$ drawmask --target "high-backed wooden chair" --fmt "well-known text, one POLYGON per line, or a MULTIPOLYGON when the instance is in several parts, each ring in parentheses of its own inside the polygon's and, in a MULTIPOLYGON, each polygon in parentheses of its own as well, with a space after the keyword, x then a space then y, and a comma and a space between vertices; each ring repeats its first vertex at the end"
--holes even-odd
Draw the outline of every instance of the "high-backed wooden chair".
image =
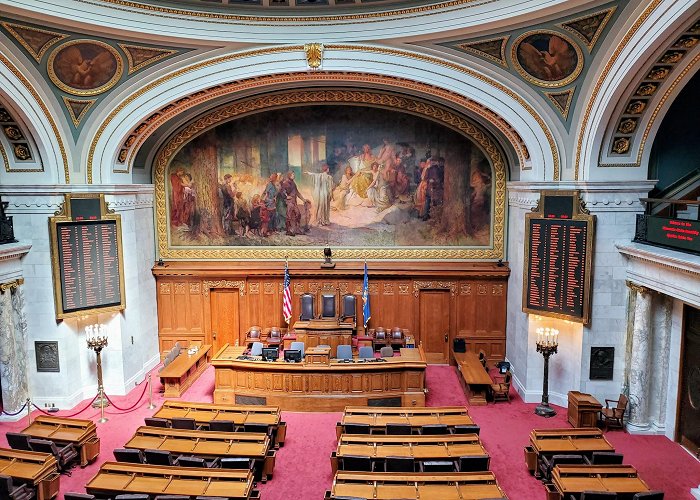
POLYGON ((605 399, 606 407, 601 410, 601 419, 606 431, 611 426, 613 427, 624 428, 624 416, 628 402, 628 398, 624 394, 620 394, 619 399, 615 400, 605 399), (615 404, 615 406, 611 408, 611 404, 615 404))
POLYGON ((405 347, 406 343, 406 339, 403 330, 399 327, 394 327, 391 331, 389 343, 393 349, 397 346, 400 348, 405 347))
POLYGON ((356 297, 351 294, 347 294, 342 297, 342 313, 340 316, 341 321, 346 321, 351 320, 354 324, 356 320, 356 297))
POLYGON ((267 339, 267 345, 271 347, 279 346, 282 342, 282 333, 280 328, 275 326, 270 328, 267 339))
POLYGON ((307 293, 300 295, 301 312, 299 320, 303 321, 307 321, 315 318, 314 297, 312 294, 307 293))
POLYGON ((336 295, 334 294, 321 294, 321 312, 320 317, 323 319, 333 319, 337 318, 336 295))
POLYGON ((261 341, 262 334, 262 330, 260 326, 252 325, 246 333, 245 343, 249 347, 253 342, 257 342, 261 341))
POLYGON ((510 402, 509 394, 512 376, 510 371, 507 371, 504 376, 495 376, 496 383, 492 384, 491 388, 494 401, 503 400, 510 402))

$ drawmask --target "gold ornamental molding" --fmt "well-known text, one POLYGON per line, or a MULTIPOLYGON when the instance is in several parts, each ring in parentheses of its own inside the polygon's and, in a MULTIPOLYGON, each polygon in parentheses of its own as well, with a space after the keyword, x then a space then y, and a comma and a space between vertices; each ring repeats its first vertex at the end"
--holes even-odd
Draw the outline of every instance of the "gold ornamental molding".
POLYGON ((240 15, 186 10, 178 8, 156 6, 125 0, 102 0, 100 3, 88 0, 77 0, 85 4, 101 6, 105 3, 146 11, 150 14, 159 17, 171 18, 175 16, 190 17, 192 21, 209 22, 213 19, 220 21, 235 21, 265 23, 293 22, 298 24, 308 22, 322 22, 329 25, 340 24, 344 21, 363 21, 375 18, 385 19, 389 16, 412 16, 425 14, 455 7, 469 8, 473 6, 480 6, 486 3, 493 3, 499 0, 453 0, 424 6, 391 10, 386 11, 387 5, 381 12, 320 16, 256 16, 252 15, 244 16, 240 15))
POLYGON ((210 289, 215 288, 235 288, 239 289, 239 296, 245 296, 245 281, 241 280, 240 281, 222 280, 204 280, 202 284, 203 288, 202 292, 203 296, 208 297, 210 292, 210 289))
POLYGON ((644 295, 648 295, 652 293, 655 293, 655 291, 647 287, 634 283, 633 282, 628 280, 626 283, 627 287, 632 291, 644 295))
POLYGON ((9 159, 5 150, 1 142, 0 145, 0 156, 2 156, 3 163, 5 167, 6 172, 10 172, 11 171, 10 166, 9 159))
MULTIPOLYGON (((140 147, 160 126, 184 111, 216 98, 254 88, 260 90, 267 86, 273 86, 279 84, 304 83, 313 78, 314 83, 323 82, 365 85, 369 83, 398 88, 403 92, 413 90, 434 98, 438 97, 463 108, 486 120, 500 131, 508 141, 515 151, 522 168, 529 156, 522 139, 506 120, 490 109, 470 99, 450 91, 423 83, 392 76, 378 75, 362 73, 350 73, 316 72, 311 78, 307 72, 302 72, 251 78, 216 86, 179 99, 175 103, 169 104, 151 115, 133 129, 126 142, 133 138, 128 150, 128 157, 124 157, 125 168, 113 169, 113 173, 129 173, 140 147)), ((127 153, 127 149, 120 149, 120 156, 127 153)))
POLYGON ((613 66, 619 58, 622 52, 627 46, 632 38, 657 7, 661 4, 662 0, 652 0, 649 4, 626 33, 616 48, 600 74, 595 84, 582 117, 577 136, 576 151, 574 165, 574 180, 579 180, 579 172, 580 168, 583 143, 583 136, 589 122, 594 103, 597 102, 603 83, 607 78, 613 66))
MULTIPOLYGON (((396 49, 388 49, 369 46, 363 46, 330 44, 325 46, 325 50, 365 51, 419 60, 454 70, 473 77, 491 86, 504 93, 524 107, 541 128, 549 144, 552 155, 554 181, 560 179, 560 161, 558 148, 553 135, 545 121, 530 104, 515 92, 497 81, 461 65, 434 57, 396 49)), ((95 153, 98 143, 108 126, 118 113, 141 96, 166 82, 188 73, 202 68, 249 57, 298 51, 303 50, 303 46, 297 45, 259 49, 233 54, 194 64, 164 76, 146 85, 117 105, 104 120, 92 139, 87 158, 87 184, 93 184, 93 169, 95 153)), ((516 150, 523 166, 525 159, 530 157, 522 143, 516 150)), ((339 80, 345 75, 341 72, 339 80)), ((431 87, 435 91, 439 90, 435 87, 431 87)), ((512 137, 514 132, 508 135, 512 137)))
POLYGON ((304 50, 306 55, 307 65, 312 69, 316 70, 321 66, 323 58, 323 52, 324 48, 323 44, 319 43, 309 43, 304 45, 304 50))
POLYGON ((418 249, 412 248, 378 248, 374 249, 342 248, 333 252, 340 259, 384 259, 391 258, 408 260, 421 259, 503 259, 505 244, 504 239, 505 217, 506 163, 500 148, 490 135, 465 118, 445 108, 407 97, 376 91, 338 90, 297 90, 249 98, 215 109, 189 124, 166 143, 157 155, 154 166, 157 243, 159 256, 171 259, 239 259, 308 259, 316 257, 317 250, 301 248, 274 247, 254 248, 245 247, 227 248, 193 248, 179 249, 169 246, 165 173, 172 159, 183 146, 194 137, 219 124, 256 111, 302 104, 330 103, 337 104, 352 102, 408 112, 434 120, 458 132, 474 141, 489 159, 493 167, 494 201, 492 224, 492 248, 471 248, 467 247, 418 249))
POLYGON ((523 33, 512 43, 511 50, 511 63, 520 76, 527 82, 540 87, 549 88, 557 88, 566 86, 578 78, 584 66, 583 52, 578 44, 568 36, 560 32, 542 29, 538 29, 523 33), (551 81, 538 78, 530 74, 520 63, 517 53, 521 43, 525 40, 534 35, 548 35, 558 37, 566 42, 574 49, 577 59, 576 65, 569 75, 567 75, 560 79, 551 81))
POLYGON ((456 296, 457 292, 457 283, 450 281, 442 282, 444 281, 413 281, 414 297, 418 297, 421 290, 449 290, 452 297, 456 296))
POLYGON ((0 293, 3 293, 9 290, 11 291, 16 290, 20 286, 24 284, 24 278, 19 278, 5 283, 1 283, 0 286, 0 293))
MULTIPOLYGON (((47 62, 47 73, 52 83, 61 90, 70 94, 80 96, 91 96, 103 93, 111 89, 117 84, 123 73, 123 61, 121 56, 115 48, 104 42, 92 39, 76 39, 64 43, 56 47, 49 56, 47 62), (93 58, 93 63, 103 54, 107 54, 112 56, 114 60, 114 69, 113 73, 105 83, 94 87, 88 87, 82 88, 76 87, 62 79, 60 75, 56 73, 54 63, 58 60, 59 62, 66 58, 64 51, 68 50, 72 47, 75 52, 75 47, 81 45, 90 45, 98 48, 104 51, 100 56, 93 58)), ((91 64, 88 68, 95 68, 91 64)))
POLYGON ((63 163, 65 181, 66 185, 70 183, 70 175, 67 155, 65 146, 61 137, 57 124, 48 108, 30 82, 24 76, 12 62, 0 52, 0 62, 4 65, 12 72, 15 77, 19 79, 24 86, 30 93, 40 107, 50 126, 55 136, 63 163))

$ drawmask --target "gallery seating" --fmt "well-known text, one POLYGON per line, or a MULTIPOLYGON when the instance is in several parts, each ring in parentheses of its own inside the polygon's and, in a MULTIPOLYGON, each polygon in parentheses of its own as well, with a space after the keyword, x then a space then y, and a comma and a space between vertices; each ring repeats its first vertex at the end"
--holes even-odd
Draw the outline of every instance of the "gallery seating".
POLYGON ((459 457, 457 464, 457 468, 459 472, 474 472, 485 471, 489 470, 490 459, 490 455, 482 455, 480 456, 465 456, 459 457))
POLYGON ((385 472, 407 472, 411 473, 415 472, 415 460, 411 457, 398 457, 388 456, 385 460, 385 472))
POLYGON ((144 420, 145 424, 150 427, 158 427, 167 428, 170 426, 168 420, 163 418, 149 417, 145 417, 144 420))
POLYGON ((339 470, 351 471, 355 471, 374 472, 374 467, 372 461, 370 457, 362 456, 358 456, 348 455, 343 457, 339 461, 339 470))
POLYGON ((420 471, 428 473, 443 472, 455 472, 455 466, 453 461, 441 460, 429 460, 421 462, 420 467, 420 471))
POLYGON ((176 465, 177 461, 169 451, 146 449, 144 452, 146 463, 152 465, 156 465, 167 466, 176 465))
POLYGON ((480 435, 480 427, 477 425, 455 425, 454 428, 454 434, 473 434, 480 435))
POLYGON ((170 420, 171 422, 171 428, 176 429, 195 430, 197 427, 196 422, 193 418, 183 417, 174 417, 170 420))
POLYGON ((628 397, 621 393, 618 400, 614 400, 606 399, 605 402, 606 406, 601 411, 601 419, 606 431, 610 427, 624 428, 624 424, 623 420, 628 402, 628 397), (611 404, 615 404, 615 406, 611 406, 611 404))
POLYGON ((66 492, 64 495, 64 500, 95 500, 96 497, 93 495, 84 493, 80 493, 66 492))
POLYGON ((618 453, 606 452, 593 452, 591 458, 585 457, 586 463, 593 465, 608 465, 623 464, 623 455, 618 453))
POLYGON ((127 449, 124 448, 120 449, 114 449, 113 452, 115 458, 118 462, 131 463, 144 463, 145 459, 143 454, 141 450, 135 449, 127 449))
POLYGON ((211 420, 208 425, 210 431, 221 432, 235 432, 235 427, 234 422, 230 420, 211 420))

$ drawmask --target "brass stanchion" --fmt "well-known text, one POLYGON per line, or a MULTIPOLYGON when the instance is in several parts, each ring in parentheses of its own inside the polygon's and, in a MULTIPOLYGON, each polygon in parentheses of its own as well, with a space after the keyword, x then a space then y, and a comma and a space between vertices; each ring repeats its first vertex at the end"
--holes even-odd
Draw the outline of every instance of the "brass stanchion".
POLYGON ((32 423, 31 414, 31 398, 27 398, 26 402, 27 406, 28 420, 30 425, 32 423))
POLYGON ((152 400, 153 395, 152 388, 152 374, 153 373, 149 372, 148 380, 149 392, 149 404, 147 408, 151 410, 155 409, 156 407, 153 403, 153 398, 152 400))
MULTIPOLYGON (((108 420, 105 416, 105 408, 106 404, 100 404, 101 414, 101 418, 97 421, 100 423, 104 423, 108 422, 108 420)), ((99 395, 98 399, 102 401, 106 401, 106 399, 104 395, 104 390, 102 386, 100 385, 99 391, 99 395)))

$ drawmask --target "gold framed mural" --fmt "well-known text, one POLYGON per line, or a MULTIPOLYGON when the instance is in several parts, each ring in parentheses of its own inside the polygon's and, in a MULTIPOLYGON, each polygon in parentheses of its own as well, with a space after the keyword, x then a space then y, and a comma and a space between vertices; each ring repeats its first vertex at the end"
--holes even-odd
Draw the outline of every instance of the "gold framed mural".
POLYGON ((520 75, 528 82, 542 87, 553 88, 564 86, 574 81, 582 71, 584 64, 583 52, 579 46, 574 40, 560 32, 548 30, 538 30, 525 32, 513 42, 511 57, 513 65, 520 75))
POLYGON ((166 142, 156 156, 153 168, 156 200, 157 248, 161 259, 317 259, 323 247, 331 246, 337 259, 503 259, 504 242, 506 162, 503 153, 491 135, 465 117, 443 107, 405 96, 380 91, 336 90, 296 90, 243 99, 208 112, 183 127, 166 142))
POLYGON ((59 89, 74 95, 87 96, 96 95, 111 89, 121 77, 123 72, 123 63, 122 58, 117 50, 108 44, 100 41, 87 39, 78 39, 61 44, 52 51, 47 62, 47 69, 49 78, 59 89))

